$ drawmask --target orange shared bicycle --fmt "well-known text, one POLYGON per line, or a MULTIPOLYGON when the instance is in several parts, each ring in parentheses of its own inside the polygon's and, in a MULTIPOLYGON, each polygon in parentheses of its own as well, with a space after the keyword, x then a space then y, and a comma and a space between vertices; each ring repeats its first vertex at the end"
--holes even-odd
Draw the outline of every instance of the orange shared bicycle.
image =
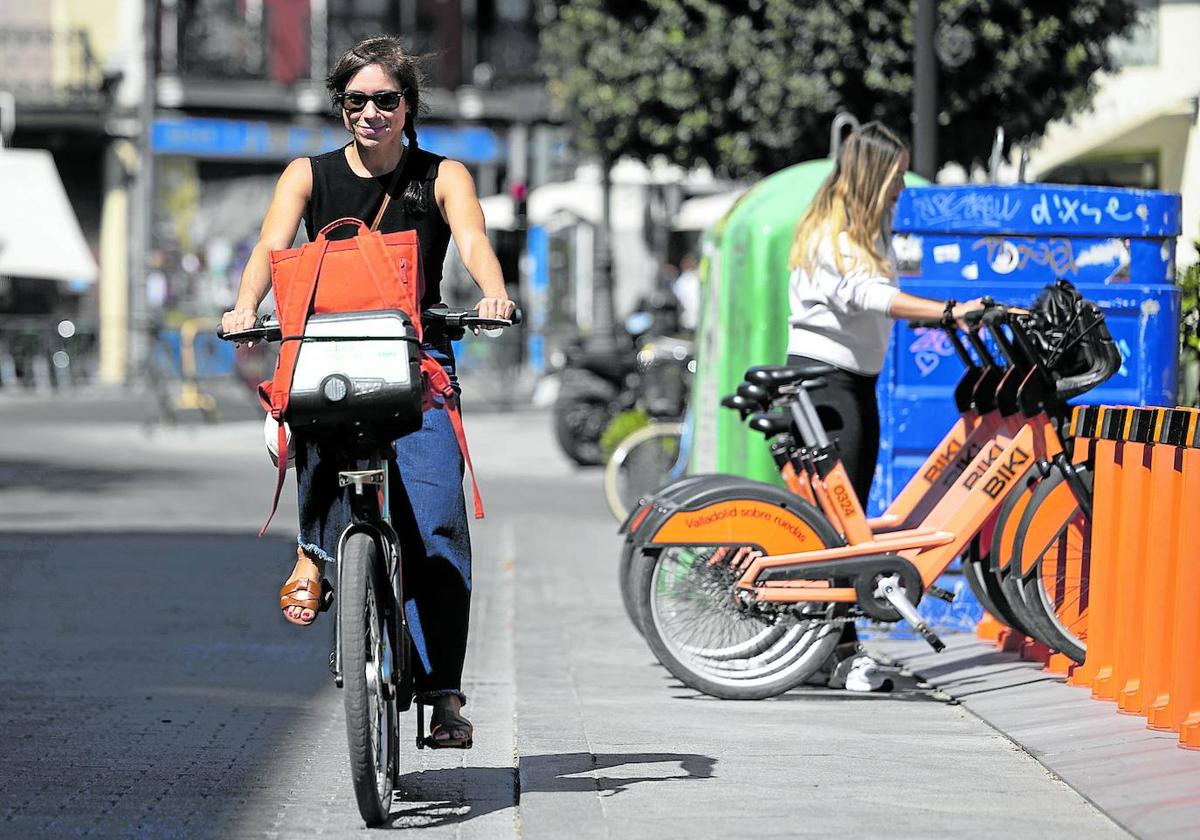
MULTIPOLYGON (((773 438, 793 434, 796 444, 773 447, 790 489, 726 476, 699 476, 685 479, 644 500, 626 522, 627 594, 636 620, 657 658, 683 682, 715 696, 750 699, 778 694, 802 682, 824 662, 836 641, 840 624, 862 617, 883 621, 907 621, 937 649, 942 644, 914 608, 925 594, 947 596, 933 582, 961 554, 973 555, 980 588, 998 570, 1010 571, 1019 579, 1030 570, 1014 562, 993 563, 993 547, 1035 529, 1025 516, 1032 509, 1052 512, 1060 532, 1069 512, 1051 504, 1017 509, 1009 500, 1033 495, 1052 476, 1086 508, 1091 494, 1063 443, 1067 430, 1065 400, 1111 377, 1121 361, 1098 309, 1062 282, 1044 296, 1073 301, 1067 306, 1040 306, 1033 312, 990 306, 966 337, 981 359, 977 365, 955 335, 952 340, 968 367, 957 393, 960 415, 939 447, 883 516, 868 520, 807 393, 830 369, 818 366, 753 368, 732 406, 741 410, 786 401, 786 414, 751 412, 751 425, 773 438), (987 330, 1005 361, 996 363, 978 333, 987 330)), ((991 588, 1010 603, 1001 578, 991 588)), ((1023 612, 1015 621, 1032 626, 1023 612)))

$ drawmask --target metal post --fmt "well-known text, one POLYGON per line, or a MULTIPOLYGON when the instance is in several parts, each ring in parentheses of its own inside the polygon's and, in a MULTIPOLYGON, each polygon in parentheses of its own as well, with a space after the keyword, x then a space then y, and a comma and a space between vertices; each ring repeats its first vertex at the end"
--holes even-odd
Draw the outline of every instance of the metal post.
POLYGON ((594 259, 592 341, 595 346, 609 349, 614 345, 615 313, 612 262, 611 235, 611 196, 612 190, 611 171, 614 161, 606 157, 601 160, 601 185, 602 207, 601 221, 596 230, 594 259))
POLYGON ((913 170, 932 181, 938 169, 937 130, 938 95, 937 90, 938 63, 934 44, 936 22, 936 0, 917 0, 915 22, 913 147, 913 170))
POLYGON ((309 79, 318 82, 322 79, 329 61, 328 34, 328 10, 326 0, 310 0, 310 60, 309 79))
POLYGON ((137 114, 140 133, 137 139, 137 163, 131 207, 130 234, 130 271, 129 372, 131 378, 136 378, 144 369, 147 356, 147 331, 150 314, 147 310, 146 287, 147 264, 151 247, 154 206, 154 162, 151 139, 156 103, 156 62, 158 41, 157 18, 157 0, 143 0, 143 88, 137 114))

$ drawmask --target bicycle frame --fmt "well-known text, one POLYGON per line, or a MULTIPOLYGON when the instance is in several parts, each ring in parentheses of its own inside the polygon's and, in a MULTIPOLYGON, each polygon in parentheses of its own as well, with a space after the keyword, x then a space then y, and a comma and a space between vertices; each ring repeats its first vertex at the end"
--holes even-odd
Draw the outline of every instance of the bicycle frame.
MULTIPOLYGON (((386 565, 384 570, 392 597, 393 617, 389 655, 402 658, 389 663, 388 676, 408 674, 408 667, 395 667, 407 663, 408 650, 402 649, 401 640, 408 639, 406 619, 403 608, 403 583, 398 551, 399 538, 391 524, 388 462, 382 444, 360 431, 357 441, 338 452, 338 462, 355 468, 338 470, 339 487, 353 487, 350 494, 351 522, 338 538, 337 567, 339 579, 342 573, 341 565, 346 541, 354 533, 366 532, 373 536, 379 546, 386 565)), ((343 687, 341 638, 340 625, 345 611, 339 593, 335 621, 335 651, 331 669, 337 686, 343 687)), ((398 708, 402 713, 412 705, 411 692, 397 691, 398 708)))
POLYGON ((1006 368, 998 367, 974 331, 968 335, 985 365, 977 367, 952 328, 945 328, 958 355, 969 365, 955 392, 959 416, 883 515, 868 519, 843 469, 830 463, 837 460, 836 450, 830 445, 808 395, 802 387, 788 391, 795 423, 808 447, 802 451, 803 470, 793 469, 783 476, 789 488, 821 509, 850 545, 863 544, 880 534, 914 529, 948 496, 955 496, 956 482, 978 454, 996 443, 1007 444, 1021 423, 1011 416, 1017 413, 1016 394, 1024 370, 1011 364, 1006 368))
MULTIPOLYGON (((923 587, 929 587, 962 551, 1000 504, 1008 490, 1041 460, 1050 458, 1063 450, 1050 418, 1043 413, 1024 422, 1018 432, 1006 445, 996 442, 979 453, 951 487, 962 500, 949 493, 927 518, 925 526, 882 534, 863 542, 825 550, 764 555, 751 562, 737 585, 761 601, 786 603, 835 601, 853 603, 859 599, 854 587, 831 587, 825 580, 805 579, 804 574, 817 564, 894 554, 911 562, 920 576, 923 587)), ((755 543, 753 534, 746 533, 744 542, 755 543)))
POLYGON ((903 494, 904 504, 890 508, 878 533, 866 518, 833 447, 821 427, 810 398, 802 387, 793 390, 790 412, 811 456, 812 494, 832 524, 844 534, 848 545, 811 551, 797 550, 808 538, 798 527, 790 540, 780 534, 779 518, 752 500, 701 507, 667 517, 647 544, 731 544, 732 519, 737 518, 736 543, 759 546, 765 553, 750 563, 738 581, 739 591, 755 600, 780 603, 825 602, 862 602, 855 587, 830 584, 859 570, 890 563, 913 569, 924 591, 945 570, 997 511, 1005 496, 1036 465, 1059 457, 1063 448, 1053 421, 1042 407, 1031 414, 1021 392, 1032 388, 1041 373, 1023 362, 996 322, 987 324, 1009 363, 1002 374, 973 330, 967 334, 985 364, 970 384, 978 406, 989 410, 972 415, 960 405, 960 416, 903 494), (986 401, 987 391, 995 385, 994 402, 986 401))

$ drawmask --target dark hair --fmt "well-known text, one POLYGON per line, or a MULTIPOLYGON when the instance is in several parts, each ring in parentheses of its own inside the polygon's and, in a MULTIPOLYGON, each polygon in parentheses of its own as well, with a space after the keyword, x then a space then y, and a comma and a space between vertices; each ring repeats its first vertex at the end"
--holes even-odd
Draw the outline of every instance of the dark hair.
MULTIPOLYGON (((367 66, 377 65, 397 81, 407 106, 404 133, 411 147, 410 152, 418 147, 416 123, 421 107, 420 91, 424 78, 421 68, 421 57, 409 54, 398 38, 391 36, 377 36, 361 41, 343 54, 326 76, 326 85, 334 109, 340 109, 339 97, 356 74, 367 66)), ((403 198, 406 210, 424 210, 423 180, 413 178, 403 198)))

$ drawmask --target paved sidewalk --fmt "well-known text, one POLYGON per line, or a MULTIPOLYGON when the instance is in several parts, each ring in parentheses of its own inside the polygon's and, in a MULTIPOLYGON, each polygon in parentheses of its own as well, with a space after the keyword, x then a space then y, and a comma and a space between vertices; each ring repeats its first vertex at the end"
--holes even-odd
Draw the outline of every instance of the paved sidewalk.
MULTIPOLYGON (((294 543, 294 507, 282 506, 267 540, 254 538, 268 505, 272 479, 255 422, 145 434, 138 423, 45 422, 0 408, 0 578, 7 607, 0 613, 0 653, 11 676, 0 706, 0 838, 139 837, 293 838, 363 836, 349 787, 341 696, 324 670, 331 621, 304 631, 281 621, 274 597, 294 543)), ((478 735, 472 752, 407 750, 393 826, 426 838, 594 838, 867 837, 1122 837, 1126 833, 1087 800, 964 706, 903 676, 890 696, 806 689, 763 702, 721 702, 685 689, 658 666, 622 611, 615 576, 619 539, 603 502, 598 472, 574 470, 554 448, 547 414, 469 414, 467 424, 489 518, 473 525, 475 591, 465 688, 478 735)))
POLYGON ((1200 752, 1179 749, 1176 734, 1148 730, 1142 716, 1118 714, 1114 703, 1092 700, 1087 690, 1066 685, 1065 678, 1045 672, 1038 663, 1023 661, 1015 654, 1003 653, 969 635, 946 636, 947 650, 937 655, 923 641, 872 641, 871 648, 894 660, 1013 740, 1055 774, 1132 833, 1143 838, 1196 836, 1200 829, 1200 752))

